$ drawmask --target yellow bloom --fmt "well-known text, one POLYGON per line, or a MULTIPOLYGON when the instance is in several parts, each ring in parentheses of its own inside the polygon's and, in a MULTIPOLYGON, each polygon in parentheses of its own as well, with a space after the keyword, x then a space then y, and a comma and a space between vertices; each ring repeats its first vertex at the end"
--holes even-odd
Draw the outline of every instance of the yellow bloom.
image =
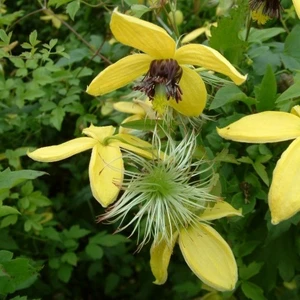
MULTIPOLYGON (((151 257, 150 264, 152 272, 156 279, 154 283, 159 284, 163 284, 167 279, 167 270, 172 252, 176 241, 178 241, 180 248, 186 262, 190 268, 203 283, 219 291, 234 290, 237 279, 237 266, 232 251, 229 246, 216 230, 206 223, 194 224, 186 228, 183 228, 173 236, 173 240, 171 245, 163 239, 153 242, 150 252, 151 257)), ((230 216, 241 216, 241 212, 235 209, 229 204, 223 201, 215 203, 214 208, 207 208, 201 216, 202 221, 209 221, 230 216)))
POLYGON ((181 41, 182 44, 188 43, 193 40, 194 40, 198 37, 203 34, 205 34, 208 39, 211 37, 211 32, 210 30, 211 26, 217 27, 217 22, 213 22, 215 23, 207 23, 202 27, 196 29, 192 31, 186 35, 185 35, 181 41))
POLYGON ((269 206, 273 223, 274 225, 295 215, 300 209, 300 154, 300 105, 294 107, 290 113, 274 111, 267 111, 247 116, 237 121, 222 129, 217 129, 219 135, 224 138, 239 142, 254 143, 266 143, 277 142, 295 139, 283 153, 273 172, 273 178, 268 197, 269 206))
POLYGON ((188 116, 196 116, 200 115, 204 108, 206 103, 207 94, 204 82, 198 74, 190 66, 194 65, 218 72, 228 76, 237 84, 242 84, 247 77, 240 74, 219 52, 204 45, 194 44, 184 45, 176 50, 176 42, 169 36, 165 30, 158 26, 148 22, 129 16, 122 14, 115 10, 112 15, 110 27, 114 36, 119 42, 137 49, 145 53, 133 54, 123 58, 105 69, 91 82, 87 89, 87 93, 96 96, 105 94, 122 87, 128 84, 144 74, 146 74, 143 80, 138 83, 134 89, 144 92, 153 102, 155 108, 162 109, 167 105, 169 105, 181 113, 188 116))
MULTIPOLYGON (((144 101, 136 99, 134 99, 133 102, 123 101, 118 102, 113 104, 114 109, 121 112, 131 114, 133 114, 122 121, 122 124, 133 121, 142 120, 146 118, 151 119, 157 119, 156 114, 152 107, 152 102, 149 100, 144 101)), ((129 133, 133 130, 120 126, 119 131, 119 133, 129 133)))
POLYGON ((151 153, 152 145, 136 137, 126 134, 120 134, 114 135, 115 128, 111 126, 98 127, 91 125, 90 127, 83 130, 83 133, 89 137, 79 137, 58 145, 40 148, 32 152, 28 153, 29 157, 37 161, 44 162, 53 162, 62 160, 92 148, 92 153, 89 168, 89 176, 92 193, 96 200, 105 208, 116 199, 123 181, 123 177, 124 169, 121 150, 120 148, 134 152, 142 156, 149 158, 154 157, 151 153))
POLYGON ((300 1, 298 0, 293 0, 294 7, 297 14, 298 18, 300 18, 300 1))

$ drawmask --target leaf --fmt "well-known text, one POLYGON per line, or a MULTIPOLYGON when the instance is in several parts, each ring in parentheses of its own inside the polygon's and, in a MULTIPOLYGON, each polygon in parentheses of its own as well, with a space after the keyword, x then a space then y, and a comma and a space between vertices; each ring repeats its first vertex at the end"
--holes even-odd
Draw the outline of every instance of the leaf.
POLYGON ((273 110, 275 105, 275 101, 277 93, 277 84, 276 80, 275 75, 271 66, 269 65, 268 65, 260 86, 256 88, 255 93, 257 101, 256 107, 259 112, 269 110, 273 110))
POLYGON ((243 266, 239 268, 239 274, 241 279, 243 280, 247 280, 259 273, 264 264, 262 261, 262 263, 252 262, 247 266, 243 266))
POLYGON ((68 283, 71 277, 73 271, 73 267, 71 265, 67 264, 62 264, 58 270, 57 273, 58 277, 62 282, 67 283, 68 283))
POLYGON ((18 210, 10 206, 8 206, 2 205, 4 206, 0 206, 0 217, 1 217, 13 214, 21 214, 18 210))
POLYGON ((61 130, 62 123, 65 115, 65 112, 63 108, 59 106, 52 110, 50 120, 51 124, 59 131, 61 130))
POLYGON ((246 297, 253 300, 266 300, 268 299, 264 297, 263 291, 260 287, 255 284, 246 281, 242 283, 241 288, 246 297))
POLYGON ((246 46, 246 42, 241 40, 239 36, 240 31, 243 27, 245 22, 244 17, 246 13, 245 11, 248 9, 246 1, 240 1, 235 7, 230 10, 230 16, 222 18, 218 22, 218 27, 212 26, 211 29, 211 37, 209 41, 209 45, 223 54, 230 62, 234 64, 238 64, 242 57, 242 54, 246 46))
POLYGON ((269 186, 269 178, 267 173, 265 169, 265 166, 261 163, 257 161, 255 161, 253 165, 254 168, 256 172, 266 185, 269 186))
POLYGON ((300 97, 300 81, 296 82, 292 85, 279 96, 276 101, 278 103, 285 101, 290 101, 294 98, 296 98, 300 97))
POLYGON ((34 30, 34 31, 30 33, 29 37, 29 41, 32 46, 33 46, 37 45, 40 41, 37 40, 37 30, 34 30))
POLYGON ((8 188, 9 189, 19 184, 24 181, 37 178, 38 177, 47 174, 47 173, 39 171, 29 170, 14 171, 10 171, 10 169, 7 169, 2 172, 0 172, 0 189, 4 189, 8 188))
POLYGON ((73 266, 76 266, 77 264, 77 255, 73 252, 67 252, 62 255, 61 260, 63 262, 65 262, 73 266))
MULTIPOLYGON (((261 43, 270 39, 280 34, 280 33, 284 33, 286 31, 282 28, 280 27, 272 27, 274 28, 261 29, 251 28, 250 33, 248 38, 248 42, 251 43, 261 43)), ((245 32, 244 35, 245 37, 245 32)))
POLYGON ((90 256, 92 259, 97 260, 95 259, 100 259, 102 258, 104 254, 103 249, 99 246, 95 244, 91 243, 90 243, 86 246, 85 250, 86 254, 90 256))
POLYGON ((80 7, 80 1, 78 0, 76 0, 71 2, 67 5, 66 9, 66 13, 69 14, 70 18, 74 21, 74 18, 80 7))
POLYGON ((140 4, 135 4, 131 6, 131 9, 132 15, 138 18, 139 18, 144 14, 147 12, 151 11, 152 10, 148 7, 144 5, 140 4))
POLYGON ((13 252, 8 251, 4 250, 0 250, 0 263, 1 263, 12 260, 13 256, 13 252))
POLYGON ((7 33, 2 29, 0 29, 0 38, 4 43, 4 45, 9 45, 10 43, 11 38, 12 34, 12 32, 10 32, 7 36, 7 33))
POLYGON ((247 100, 248 99, 247 95, 240 90, 241 89, 234 85, 226 85, 218 90, 212 102, 211 103, 209 108, 210 110, 215 109, 232 102, 239 101, 247 100))
POLYGON ((70 231, 64 231, 64 235, 68 237, 69 238, 78 239, 83 237, 89 234, 90 232, 90 231, 79 227, 79 225, 74 225, 68 230, 70 231))
POLYGON ((112 247, 117 245, 121 243, 125 243, 130 241, 127 238, 120 234, 115 234, 113 235, 97 235, 91 238, 90 239, 90 243, 98 244, 104 246, 108 247, 112 247))
MULTIPOLYGON (((299 37, 300 33, 300 25, 298 25, 294 27, 288 36, 285 41, 284 48, 284 55, 291 57, 297 61, 299 64, 300 62, 300 50, 299 52, 300 46, 300 41, 299 37)), ((296 68, 298 67, 296 66, 295 66, 296 68)))

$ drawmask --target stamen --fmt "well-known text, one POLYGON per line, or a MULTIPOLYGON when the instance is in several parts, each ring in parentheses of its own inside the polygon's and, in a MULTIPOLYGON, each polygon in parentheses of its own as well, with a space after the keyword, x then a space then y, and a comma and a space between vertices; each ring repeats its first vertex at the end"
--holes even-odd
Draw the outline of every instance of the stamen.
POLYGON ((154 60, 151 62, 149 70, 141 82, 132 89, 139 90, 143 92, 148 96, 150 100, 155 100, 155 96, 158 92, 158 88, 161 94, 161 86, 164 86, 165 90, 164 92, 166 100, 169 100, 170 98, 174 99, 177 103, 182 100, 182 91, 179 85, 180 80, 182 76, 182 68, 178 64, 176 60, 172 59, 167 59, 163 60, 154 60))
POLYGON ((251 10, 255 12, 260 12, 266 16, 267 16, 270 18, 280 18, 281 9, 282 9, 281 5, 279 0, 249 0, 249 5, 251 10))

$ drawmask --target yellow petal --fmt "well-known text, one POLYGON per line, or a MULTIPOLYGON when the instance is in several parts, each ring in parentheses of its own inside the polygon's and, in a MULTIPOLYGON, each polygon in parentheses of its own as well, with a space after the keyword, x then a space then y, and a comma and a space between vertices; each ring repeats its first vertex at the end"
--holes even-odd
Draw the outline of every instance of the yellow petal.
POLYGON ((199 223, 199 224, 181 230, 179 236, 179 245, 186 262, 192 271, 206 284, 219 291, 224 291, 233 290, 235 287, 237 279, 237 266, 232 251, 228 245, 218 232, 208 225, 199 223))
POLYGON ((200 27, 202 28, 198 28, 194 30, 186 35, 184 37, 181 42, 183 44, 188 43, 193 40, 195 39, 202 34, 205 33, 206 29, 206 27, 200 27))
POLYGON ((185 66, 181 66, 183 70, 183 74, 181 79, 179 85, 182 91, 182 100, 177 103, 174 99, 170 99, 168 103, 169 105, 182 114, 188 116, 199 116, 202 112, 205 106, 206 102, 207 94, 205 85, 199 74, 185 66))
POLYGON ((61 144, 59 145, 51 146, 40 148, 34 151, 26 154, 34 160, 42 162, 53 162, 62 160, 89 149, 93 148, 97 141, 91 138, 87 137, 80 137, 61 144))
POLYGON ((300 117, 300 105, 297 105, 293 107, 292 106, 291 113, 297 116, 298 117, 300 117))
POLYGON ((100 126, 102 127, 95 126, 92 124, 91 123, 90 127, 83 129, 82 133, 90 137, 101 142, 103 142, 104 139, 108 137, 113 136, 115 129, 113 126, 100 126))
POLYGON ((111 92, 124 86, 131 82, 148 71, 152 58, 146 54, 134 54, 123 58, 115 63, 111 65, 106 68, 96 76, 88 87, 86 91, 89 94, 96 96, 103 95, 107 93, 111 92))
POLYGON ((111 20, 110 27, 116 39, 120 42, 124 44, 140 50, 150 55, 154 59, 173 58, 175 51, 176 45, 174 40, 169 36, 165 30, 158 26, 146 21, 141 20, 137 18, 119 13, 117 10, 114 10, 111 20))
POLYGON ((204 67, 204 68, 218 72, 228 76, 237 84, 242 84, 246 79, 248 77, 241 74, 232 66, 230 62, 217 51, 209 47, 203 45, 197 44, 189 44, 183 46, 177 50, 175 54, 175 58, 179 64, 186 64, 204 67))
POLYGON ((110 145, 104 146, 99 143, 93 147, 92 154, 89 167, 89 174, 90 182, 92 193, 94 197, 103 207, 107 207, 107 206, 115 201, 117 197, 123 181, 123 164, 122 155, 119 147, 110 145))
POLYGON ((209 207, 205 209, 205 211, 200 215, 201 219, 206 220, 212 220, 219 219, 224 217, 237 216, 242 216, 242 214, 241 209, 238 210, 233 207, 228 203, 224 201, 219 201, 215 203, 215 205, 211 208, 209 207))
POLYGON ((273 175, 272 183, 269 192, 269 196, 268 198, 270 211, 271 211, 272 222, 274 225, 278 223, 291 217, 299 211, 300 211, 300 171, 300 137, 293 141, 287 149, 282 155, 277 164, 274 170, 273 175))
POLYGON ((226 127, 221 129, 217 128, 218 134, 223 138, 235 141, 253 143, 259 143, 276 142, 288 140, 293 139, 300 136, 300 118, 292 114, 284 112, 277 112, 268 111, 260 113, 247 116, 242 118, 226 127))
POLYGON ((138 104, 137 104, 133 102, 129 102, 121 101, 113 104, 114 109, 119 111, 122 112, 132 114, 139 114, 144 115, 145 113, 144 109, 138 104))
POLYGON ((299 19, 300 17, 300 1, 298 0, 293 0, 294 7, 296 12, 298 16, 299 19))
POLYGON ((168 273, 167 271, 171 255, 172 255, 173 249, 176 241, 178 237, 178 232, 176 232, 173 236, 172 240, 171 245, 165 242, 167 241, 161 239, 158 243, 154 241, 151 247, 150 252, 150 265, 153 276, 154 275, 155 279, 157 279, 153 282, 158 285, 161 285, 165 283, 167 279, 168 273))

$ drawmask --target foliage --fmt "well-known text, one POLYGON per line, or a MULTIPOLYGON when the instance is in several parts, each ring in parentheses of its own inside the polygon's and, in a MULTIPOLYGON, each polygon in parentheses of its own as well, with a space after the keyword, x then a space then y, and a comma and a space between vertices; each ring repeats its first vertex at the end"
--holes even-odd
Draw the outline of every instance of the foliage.
MULTIPOLYGON (((0 1, 0 193, 0 299, 150 299, 159 295, 159 299, 203 299, 244 299, 298 299, 300 294, 300 265, 299 214, 275 226, 271 224, 267 200, 274 166, 289 143, 259 144, 245 144, 224 140, 217 134, 216 127, 224 127, 246 115, 267 110, 289 111, 300 101, 300 22, 291 8, 291 1, 282 1, 284 9, 281 20, 272 19, 264 26, 253 24, 249 27, 248 0, 233 1, 236 5, 218 16, 212 2, 217 2, 220 10, 224 5, 223 1, 177 1, 176 9, 183 12, 184 21, 176 27, 168 20, 169 6, 162 1, 96 1, 70 0, 20 1, 0 1), (209 40, 202 34, 193 42, 207 44, 219 51, 243 74, 249 74, 246 83, 238 87, 221 79, 217 82, 200 70, 206 80, 209 97, 205 112, 208 120, 202 124, 197 151, 213 160, 219 175, 223 197, 237 209, 242 208, 243 217, 215 221, 214 226, 232 248, 238 264, 239 280, 235 290, 231 292, 215 292, 200 282, 183 262, 179 249, 175 248, 169 268, 169 278, 164 286, 154 285, 149 263, 149 244, 136 254, 137 244, 129 237, 131 229, 116 234, 118 224, 98 224, 95 217, 104 213, 104 209, 93 199, 88 180, 88 164, 91 154, 83 153, 64 161, 51 164, 34 162, 25 155, 35 148, 62 143, 81 135, 81 131, 92 123, 98 126, 111 125, 118 127, 126 115, 113 109, 114 103, 132 96, 130 86, 100 97, 93 97, 85 93, 86 86, 105 67, 130 53, 130 48, 114 41, 109 28, 110 14, 117 5, 122 10, 157 24, 167 26, 184 34, 218 20, 218 26, 211 29, 212 36, 209 40)), ((150 119, 146 122, 133 120, 122 127, 129 129, 152 131, 154 124, 150 119)))

